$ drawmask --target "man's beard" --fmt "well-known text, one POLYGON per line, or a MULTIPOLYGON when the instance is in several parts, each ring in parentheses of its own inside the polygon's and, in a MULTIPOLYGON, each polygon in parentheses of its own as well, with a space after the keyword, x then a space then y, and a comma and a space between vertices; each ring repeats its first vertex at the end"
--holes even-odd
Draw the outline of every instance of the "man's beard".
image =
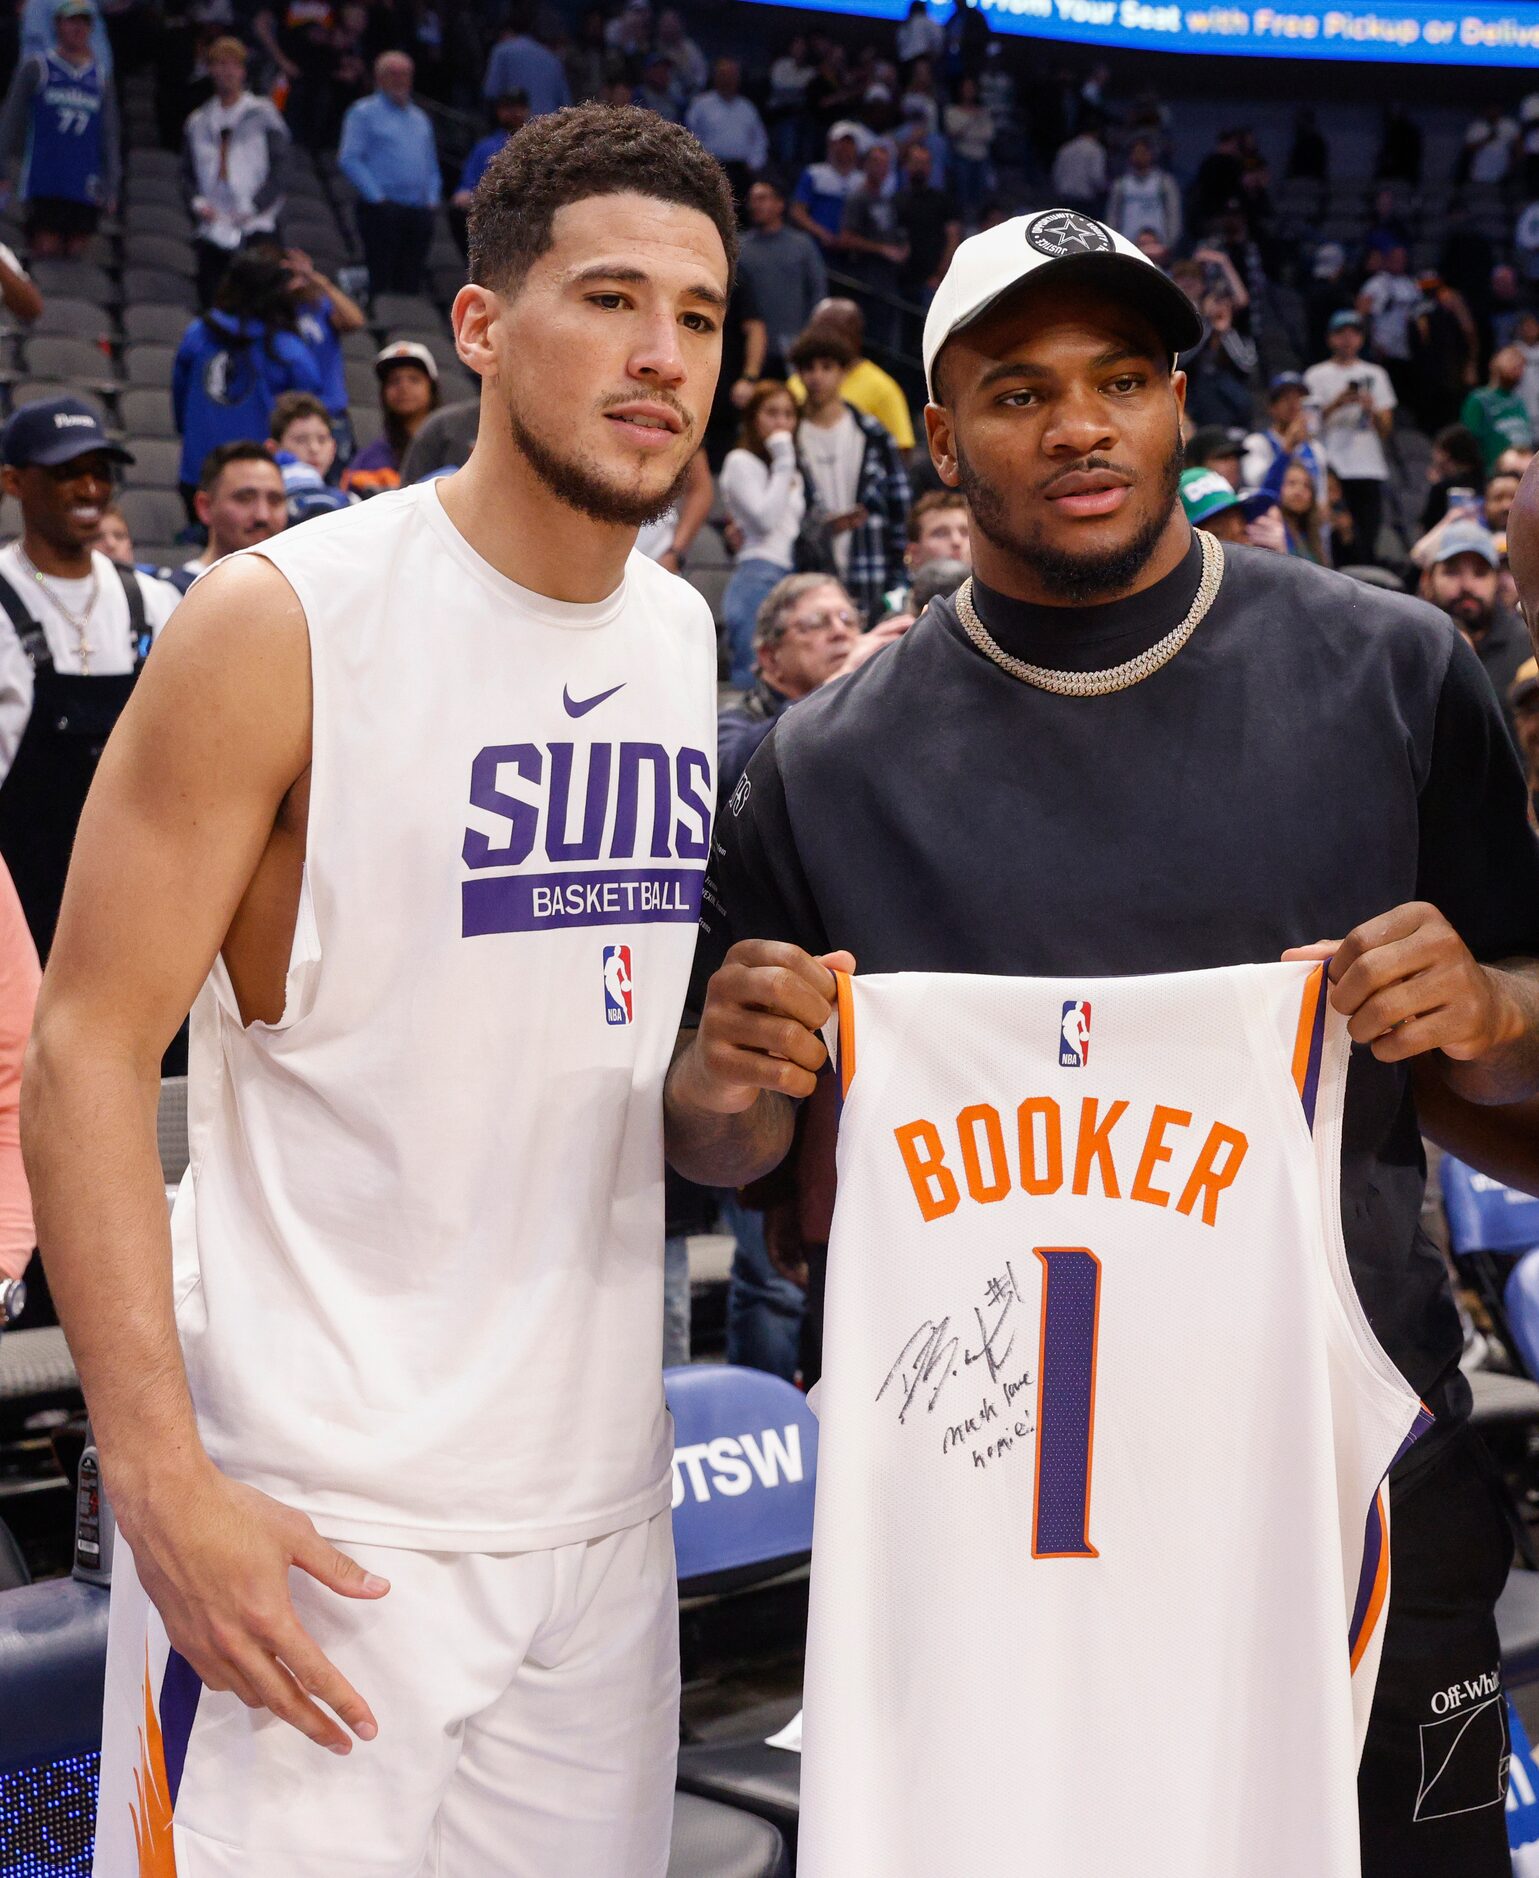
POLYGON ((664 492, 645 494, 620 488, 581 462, 556 452, 524 422, 510 399, 506 412, 513 442, 547 490, 562 503, 600 523, 639 529, 667 515, 679 498, 689 477, 690 464, 688 458, 664 492))
POLYGON ((1038 529, 1016 536, 1009 532, 1002 492, 979 479, 958 443, 957 464, 961 487, 968 500, 974 525, 994 544, 1024 562, 1039 585, 1057 601, 1071 605, 1087 605, 1117 597, 1128 590, 1149 561, 1166 529, 1179 494, 1183 456, 1179 431, 1158 472, 1157 498, 1149 517, 1130 540, 1118 547, 1074 553, 1047 545, 1038 529))

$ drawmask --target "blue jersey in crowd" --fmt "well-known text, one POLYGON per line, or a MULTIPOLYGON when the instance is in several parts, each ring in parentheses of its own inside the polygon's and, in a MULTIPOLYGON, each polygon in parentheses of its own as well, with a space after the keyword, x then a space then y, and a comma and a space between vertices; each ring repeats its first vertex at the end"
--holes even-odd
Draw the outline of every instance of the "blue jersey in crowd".
POLYGON ((98 205, 102 200, 104 86, 100 69, 93 63, 80 67, 72 66, 55 52, 46 54, 44 83, 34 97, 21 193, 25 199, 42 196, 98 205))
POLYGON ((173 411, 183 442, 179 476, 184 483, 196 483, 207 454, 220 443, 267 438, 272 405, 284 391, 299 390, 321 396, 321 380, 309 347, 293 333, 270 333, 264 326, 212 311, 190 325, 178 348, 172 374, 173 411))
POLYGON ((458 184, 458 190, 464 192, 474 191, 494 156, 499 152, 507 140, 509 133, 501 129, 483 138, 474 145, 465 162, 458 184))
POLYGON ((319 396, 333 418, 347 415, 349 401, 341 343, 335 327, 330 300, 321 298, 297 309, 298 335, 309 351, 320 382, 319 396))

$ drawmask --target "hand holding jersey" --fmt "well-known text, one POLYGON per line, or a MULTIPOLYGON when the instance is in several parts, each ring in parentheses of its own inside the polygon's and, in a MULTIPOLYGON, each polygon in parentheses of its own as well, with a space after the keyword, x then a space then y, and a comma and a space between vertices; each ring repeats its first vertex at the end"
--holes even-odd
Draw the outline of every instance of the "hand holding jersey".
POLYGON ((1447 1071, 1449 1086, 1477 1101, 1501 1102, 1510 1088, 1519 1097, 1531 1086, 1534 1067, 1535 1012, 1539 1004, 1534 968, 1497 968, 1481 965, 1442 913, 1430 905, 1412 901, 1354 928, 1344 939, 1287 949, 1284 960, 1330 959, 1332 1007, 1348 1017, 1352 1041, 1369 1045, 1380 1062, 1400 1062, 1437 1050, 1454 1065, 1480 1066, 1447 1071))

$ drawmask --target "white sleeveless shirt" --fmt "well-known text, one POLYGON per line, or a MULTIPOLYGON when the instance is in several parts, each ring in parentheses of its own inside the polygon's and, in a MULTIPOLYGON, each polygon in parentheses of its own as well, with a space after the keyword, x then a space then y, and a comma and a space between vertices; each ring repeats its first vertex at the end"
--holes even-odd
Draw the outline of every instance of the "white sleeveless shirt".
POLYGON ((715 645, 710 609, 685 583, 633 553, 618 590, 598 605, 559 604, 493 571, 458 533, 430 482, 304 524, 254 549, 283 573, 304 608, 310 634, 314 730, 305 878, 280 1022, 243 1024, 221 959, 192 1014, 190 1162, 172 1217, 176 1313, 201 1432, 217 1465, 309 1514, 328 1536, 431 1549, 521 1550, 570 1543, 646 1518, 669 1505, 671 1430, 660 1383, 663 1185, 661 1090, 686 992, 714 797, 715 645))

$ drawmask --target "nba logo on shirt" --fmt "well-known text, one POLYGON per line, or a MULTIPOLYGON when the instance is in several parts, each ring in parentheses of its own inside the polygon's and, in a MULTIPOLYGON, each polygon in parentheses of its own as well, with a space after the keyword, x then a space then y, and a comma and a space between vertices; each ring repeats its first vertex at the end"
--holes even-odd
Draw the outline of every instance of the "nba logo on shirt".
POLYGON ((622 1025, 631 1023, 633 1018, 633 995, 631 949, 628 945, 610 945, 603 949, 603 975, 606 1024, 622 1025))
POLYGON ((1091 1006, 1089 1001, 1065 1001, 1062 1009, 1059 1062, 1063 1067, 1084 1067, 1088 1060, 1088 1049, 1091 1018, 1091 1006))

